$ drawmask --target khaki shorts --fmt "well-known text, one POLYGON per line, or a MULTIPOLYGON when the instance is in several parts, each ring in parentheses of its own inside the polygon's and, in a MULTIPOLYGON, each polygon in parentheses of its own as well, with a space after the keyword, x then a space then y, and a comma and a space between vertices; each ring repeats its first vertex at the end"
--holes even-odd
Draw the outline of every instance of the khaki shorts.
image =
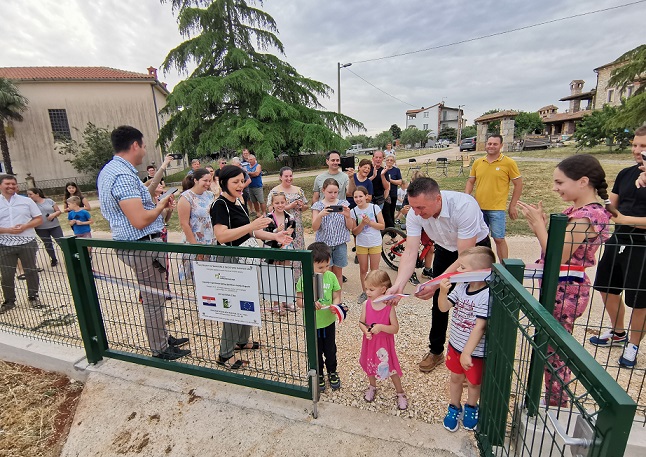
POLYGON ((356 253, 357 255, 362 254, 380 254, 382 251, 382 246, 367 247, 357 246, 356 247, 356 253))

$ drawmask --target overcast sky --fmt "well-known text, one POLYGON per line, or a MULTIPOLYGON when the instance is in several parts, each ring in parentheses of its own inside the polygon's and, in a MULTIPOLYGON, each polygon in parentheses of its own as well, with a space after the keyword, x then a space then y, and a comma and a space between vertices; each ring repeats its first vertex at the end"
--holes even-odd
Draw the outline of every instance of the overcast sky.
MULTIPOLYGON (((405 111, 445 101, 448 106, 464 105, 465 116, 470 123, 485 111, 494 108, 534 111, 545 105, 556 104, 562 113, 568 105, 557 100, 568 95, 570 80, 584 79, 586 91, 595 87, 597 77, 592 69, 610 62, 626 51, 643 43, 646 35, 646 2, 493 37, 405 56, 361 63, 366 60, 443 45, 574 15, 625 4, 631 0, 551 0, 531 1, 509 0, 324 0, 266 0, 262 8, 275 18, 286 54, 283 58, 304 75, 327 84, 335 90, 331 98, 320 100, 327 110, 336 110, 337 62, 354 64, 341 72, 342 112, 364 123, 370 136, 385 130, 395 123, 404 129, 406 121, 405 111), (394 99, 367 84, 347 70, 352 71, 405 103, 394 99)), ((0 66, 106 66, 145 73, 148 66, 159 67, 169 50, 182 41, 170 5, 154 0, 3 0, 0 21, 0 66)), ((160 73, 159 77, 172 87, 186 75, 160 73)))

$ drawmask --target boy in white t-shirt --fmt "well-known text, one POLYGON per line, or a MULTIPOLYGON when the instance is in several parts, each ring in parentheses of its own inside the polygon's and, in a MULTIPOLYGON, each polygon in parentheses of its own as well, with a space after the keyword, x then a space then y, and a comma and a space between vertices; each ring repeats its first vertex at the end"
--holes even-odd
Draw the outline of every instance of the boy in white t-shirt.
MULTIPOLYGON (((451 371, 450 384, 450 402, 447 414, 444 419, 444 428, 453 432, 458 430, 460 416, 463 416, 463 427, 468 430, 474 430, 478 422, 479 408, 478 404, 486 351, 484 334, 489 313, 489 289, 486 280, 457 284, 451 291, 451 283, 447 277, 440 284, 438 304, 440 310, 446 312, 453 307, 450 325, 450 336, 446 359, 446 366, 451 371), (463 385, 466 378, 468 390, 467 401, 463 410, 461 404, 463 385)), ((495 261, 495 255, 489 247, 476 246, 462 251, 458 258, 458 272, 464 272, 490 268, 495 261)))

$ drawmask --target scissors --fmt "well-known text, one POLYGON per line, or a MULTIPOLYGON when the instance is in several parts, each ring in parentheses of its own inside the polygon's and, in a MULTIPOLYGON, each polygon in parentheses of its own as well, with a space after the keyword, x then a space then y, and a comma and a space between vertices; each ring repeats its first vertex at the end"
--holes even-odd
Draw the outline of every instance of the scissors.
POLYGON ((367 327, 369 332, 371 332, 372 328, 377 324, 373 323, 369 325, 366 323, 362 321, 360 321, 358 322, 362 324, 366 327, 367 327))

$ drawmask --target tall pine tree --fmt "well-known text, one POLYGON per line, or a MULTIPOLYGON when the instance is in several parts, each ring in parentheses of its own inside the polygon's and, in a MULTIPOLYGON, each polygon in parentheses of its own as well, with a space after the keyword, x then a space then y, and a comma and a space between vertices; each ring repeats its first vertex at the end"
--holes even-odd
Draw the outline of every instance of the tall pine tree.
POLYGON ((174 68, 181 72, 188 73, 187 67, 193 63, 198 66, 185 81, 178 83, 168 98, 162 113, 170 117, 161 130, 159 142, 170 146, 170 150, 188 154, 192 156, 208 154, 224 147, 238 149, 244 146, 252 149, 261 157, 270 157, 281 152, 295 154, 303 150, 315 151, 345 148, 348 144, 337 132, 349 132, 351 128, 362 129, 363 125, 350 117, 323 110, 317 98, 331 94, 331 88, 325 84, 302 76, 290 65, 274 55, 263 52, 273 48, 284 55, 283 45, 277 37, 277 27, 273 18, 261 10, 253 7, 254 0, 161 0, 163 4, 170 2, 178 17, 179 32, 187 39, 168 54, 162 66, 165 73, 174 68))

